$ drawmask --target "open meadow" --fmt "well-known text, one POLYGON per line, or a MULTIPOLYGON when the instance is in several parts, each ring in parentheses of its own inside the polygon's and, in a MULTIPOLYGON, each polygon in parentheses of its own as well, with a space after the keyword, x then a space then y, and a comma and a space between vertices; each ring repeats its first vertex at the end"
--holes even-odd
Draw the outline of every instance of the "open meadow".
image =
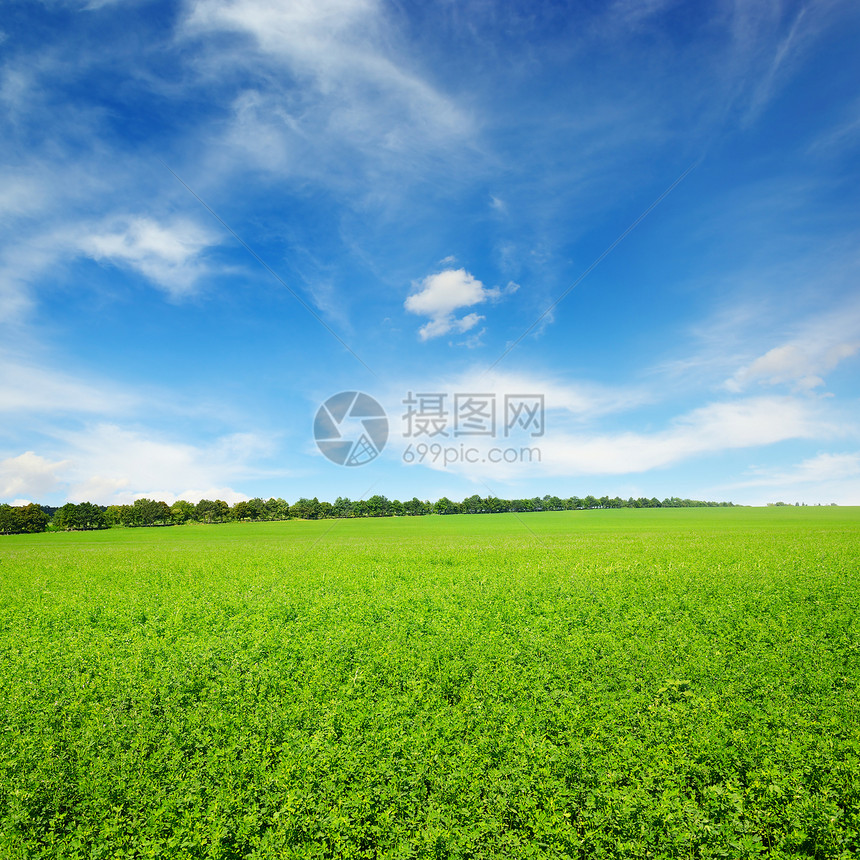
POLYGON ((286 522, 23 535, 0 538, 0 856, 6 858, 556 858, 857 857, 860 844, 860 508, 715 508, 600 511, 286 522))

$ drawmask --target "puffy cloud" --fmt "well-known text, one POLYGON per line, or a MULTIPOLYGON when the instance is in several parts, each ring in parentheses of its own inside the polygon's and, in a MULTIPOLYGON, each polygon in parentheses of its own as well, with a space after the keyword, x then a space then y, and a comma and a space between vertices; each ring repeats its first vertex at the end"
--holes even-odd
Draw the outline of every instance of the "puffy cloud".
POLYGON ((230 487, 230 482, 246 479, 256 472, 253 462, 271 452, 271 440, 247 433, 226 435, 204 443, 192 444, 157 435, 150 431, 103 423, 72 431, 58 431, 51 448, 62 451, 63 460, 50 459, 31 451, 0 461, 0 501, 25 498, 40 502, 49 497, 76 502, 89 501, 101 504, 130 503, 136 498, 151 497, 171 503, 181 497, 195 502, 202 498, 219 498, 231 503, 249 496, 230 487))
POLYGON ((258 464, 272 453, 273 438, 255 433, 233 432, 188 442, 153 427, 180 414, 227 419, 223 404, 213 406, 167 397, 164 390, 136 387, 131 391, 112 381, 95 377, 84 379, 58 369, 31 364, 0 350, 0 415, 4 419, 6 452, 17 454, 0 462, 0 501, 27 497, 39 502, 90 501, 99 503, 128 502, 145 495, 171 502, 178 498, 217 497, 231 502, 248 497, 230 485, 260 474, 278 474, 278 469, 260 471, 258 464), (145 423, 130 423, 143 416, 145 423), (26 446, 35 449, 19 454, 26 446))
POLYGON ((0 501, 12 499, 19 503, 23 497, 36 501, 57 489, 61 482, 57 473, 68 465, 68 461, 51 461, 30 451, 20 455, 0 461, 0 501))
POLYGON ((214 493, 226 501, 246 499, 246 495, 234 490, 225 482, 245 478, 252 470, 250 461, 269 452, 271 443, 261 437, 245 433, 227 435, 204 444, 191 444, 157 436, 151 432, 106 423, 62 434, 70 465, 64 475, 67 485, 66 496, 75 501, 89 499, 100 503, 129 502, 144 496, 154 497, 171 503, 179 497, 195 501, 214 493))
POLYGON ((404 306, 408 312, 429 317, 430 321, 419 329, 421 340, 429 340, 446 334, 452 331, 463 333, 475 327, 484 317, 474 312, 457 319, 454 314, 457 309, 471 307, 516 291, 518 285, 511 283, 503 290, 496 288, 486 288, 483 283, 464 269, 448 269, 428 276, 418 283, 419 289, 406 299, 404 306))

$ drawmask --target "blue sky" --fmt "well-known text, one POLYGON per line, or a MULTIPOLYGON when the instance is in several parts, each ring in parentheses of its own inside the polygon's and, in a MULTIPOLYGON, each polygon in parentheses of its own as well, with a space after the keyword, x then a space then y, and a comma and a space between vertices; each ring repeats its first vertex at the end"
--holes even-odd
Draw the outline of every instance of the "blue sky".
POLYGON ((759 504, 771 501, 860 504, 860 87, 860 7, 850 2, 583 3, 206 0, 170 3, 141 0, 10 0, 0 14, 0 368, 0 500, 126 502, 144 496, 166 499, 387 495, 392 498, 561 495, 682 496, 759 504), (312 438, 316 409, 331 395, 352 389, 373 395, 389 413, 389 443, 372 463, 340 467, 323 457, 312 438), (409 393, 446 395, 446 436, 405 438, 409 393), (456 435, 453 403, 472 393, 496 404, 496 437, 456 435), (543 434, 502 431, 505 395, 543 395, 543 434), (418 444, 473 451, 472 462, 413 461, 418 444), (489 449, 539 448, 540 462, 489 463, 489 449))

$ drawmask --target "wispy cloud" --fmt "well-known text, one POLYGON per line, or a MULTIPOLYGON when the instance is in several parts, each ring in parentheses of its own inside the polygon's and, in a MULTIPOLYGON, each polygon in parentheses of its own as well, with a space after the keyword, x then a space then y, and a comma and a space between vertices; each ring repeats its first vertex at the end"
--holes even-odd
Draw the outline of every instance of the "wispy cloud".
POLYGON ((747 503, 758 504, 780 501, 791 503, 799 498, 810 503, 856 505, 860 502, 858 487, 860 483, 860 451, 838 453, 822 452, 794 464, 765 468, 753 468, 738 480, 724 484, 717 489, 731 491, 735 497, 741 496, 747 503))
POLYGON ((23 360, 11 354, 0 351, 0 415, 6 415, 5 420, 14 423, 24 416, 45 413, 57 415, 122 414, 141 405, 141 396, 107 380, 87 381, 55 367, 40 366, 23 360))
POLYGON ((850 69, 831 62, 828 39, 848 57, 858 13, 847 1, 725 2, 684 8, 676 0, 615 0, 598 8, 487 3, 419 6, 382 0, 183 0, 173 17, 131 0, 65 0, 31 7, 39 27, 27 27, 27 13, 4 22, 0 106, 8 123, 0 141, 0 452, 8 491, 93 495, 93 501, 188 493, 227 495, 251 487, 257 464, 293 463, 298 438, 312 447, 302 416, 278 413, 274 400, 304 401, 308 388, 356 385, 333 352, 320 348, 316 330, 249 273, 247 254, 159 164, 160 157, 292 287, 343 330, 382 378, 414 372, 432 391, 520 391, 546 394, 548 425, 543 460, 524 482, 558 475, 647 475, 675 464, 713 470, 789 440, 798 460, 844 434, 856 392, 850 373, 860 353, 852 157, 859 136, 850 69), (463 355, 436 346, 499 347, 537 317, 680 171, 707 152, 691 178, 512 357, 522 371, 484 376, 463 369, 463 355), (268 455, 259 439, 273 425, 291 439, 291 449, 268 455), (206 291, 205 313, 162 305, 206 291), (529 286, 502 305, 509 279, 529 286), (140 354, 154 355, 151 377, 142 376, 140 354), (428 380, 429 355, 448 381, 428 380), (141 378, 157 378, 163 390, 144 390, 141 378), (805 121, 785 125, 791 103, 805 121), (242 289, 226 289, 227 276, 238 272, 242 289), (833 85, 820 86, 826 60, 833 85))
POLYGON ((842 152, 849 152, 860 145, 860 99, 855 99, 844 110, 836 123, 818 134, 810 144, 807 151, 811 156, 816 157, 830 158, 842 152))
POLYGON ((758 486, 781 487, 837 480, 856 480, 860 475, 860 452, 851 452, 847 453, 821 453, 789 468, 755 469, 755 477, 732 484, 733 487, 754 487, 758 486))
POLYGON ((202 254, 216 243, 216 239, 211 232, 188 220, 178 219, 162 224, 146 217, 125 217, 104 231, 91 234, 82 238, 80 242, 81 251, 96 260, 134 269, 175 298, 179 298, 192 292, 198 280, 207 270, 202 254))
POLYGON ((842 361, 856 354, 860 347, 860 341, 840 343, 827 347, 820 344, 804 345, 793 343, 773 348, 740 370, 726 382, 726 387, 732 391, 741 391, 751 383, 756 382, 767 385, 792 384, 803 390, 810 390, 825 384, 822 375, 832 370, 842 361))
POLYGON ((203 57, 198 58, 198 68, 205 74, 221 74, 226 63, 242 70, 247 66, 249 45, 255 48, 258 60, 274 72, 267 80, 258 75, 256 85, 243 87, 233 101, 234 122, 225 139, 229 146, 254 154, 255 166, 289 175, 310 173, 328 183, 345 179, 340 159, 347 149, 372 163, 374 172, 387 169, 394 157, 399 165, 419 163, 425 153, 466 145, 476 130, 471 116, 430 82, 410 58, 410 53, 387 20, 384 5, 376 0, 324 0, 314 3, 277 4, 262 0, 195 0, 181 26, 181 35, 192 41, 218 33, 230 33, 242 40, 231 48, 220 41, 217 56, 210 68, 203 57), (292 87, 277 82, 286 70, 298 86, 292 87))
POLYGON ((798 334, 790 340, 772 348, 737 370, 724 384, 727 389, 734 392, 743 391, 753 384, 768 385, 788 385, 800 390, 809 391, 825 385, 824 376, 835 369, 842 362, 856 355, 860 348, 860 307, 851 303, 836 313, 831 312, 800 324, 798 334))
MULTIPOLYGON (((570 426, 570 416, 547 409, 545 434, 536 438, 525 436, 483 438, 419 440, 456 447, 464 442, 476 452, 471 462, 458 461, 447 466, 448 471, 470 477, 509 480, 535 475, 572 477, 594 475, 616 476, 640 474, 732 451, 764 448, 784 441, 834 438, 849 435, 849 428, 820 410, 820 402, 790 397, 758 397, 712 403, 685 413, 668 422, 664 428, 647 431, 602 431, 598 428, 577 431, 570 426), (490 449, 533 447, 540 452, 539 457, 508 463, 490 460, 490 449)), ((612 409, 610 393, 605 393, 605 405, 573 390, 569 394, 577 411, 586 410, 594 419, 596 411, 612 409)), ((436 470, 446 470, 446 464, 440 459, 428 460, 424 464, 436 470)))
POLYGON ((732 450, 765 446, 792 439, 814 439, 839 434, 839 425, 824 419, 810 404, 794 398, 762 397, 713 403, 693 410, 673 420, 666 429, 650 433, 630 432, 550 438, 541 444, 544 453, 544 466, 578 474, 615 474, 636 473, 664 467, 699 457, 732 450))

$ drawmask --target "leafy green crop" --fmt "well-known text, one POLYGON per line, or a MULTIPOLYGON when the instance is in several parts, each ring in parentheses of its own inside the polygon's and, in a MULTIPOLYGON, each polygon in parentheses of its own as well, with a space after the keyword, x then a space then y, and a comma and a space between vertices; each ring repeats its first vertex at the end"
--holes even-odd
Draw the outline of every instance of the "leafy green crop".
POLYGON ((855 857, 860 853, 860 510, 775 508, 604 511, 363 521, 291 522, 3 537, 0 541, 0 856, 11 858, 581 858, 855 857))

